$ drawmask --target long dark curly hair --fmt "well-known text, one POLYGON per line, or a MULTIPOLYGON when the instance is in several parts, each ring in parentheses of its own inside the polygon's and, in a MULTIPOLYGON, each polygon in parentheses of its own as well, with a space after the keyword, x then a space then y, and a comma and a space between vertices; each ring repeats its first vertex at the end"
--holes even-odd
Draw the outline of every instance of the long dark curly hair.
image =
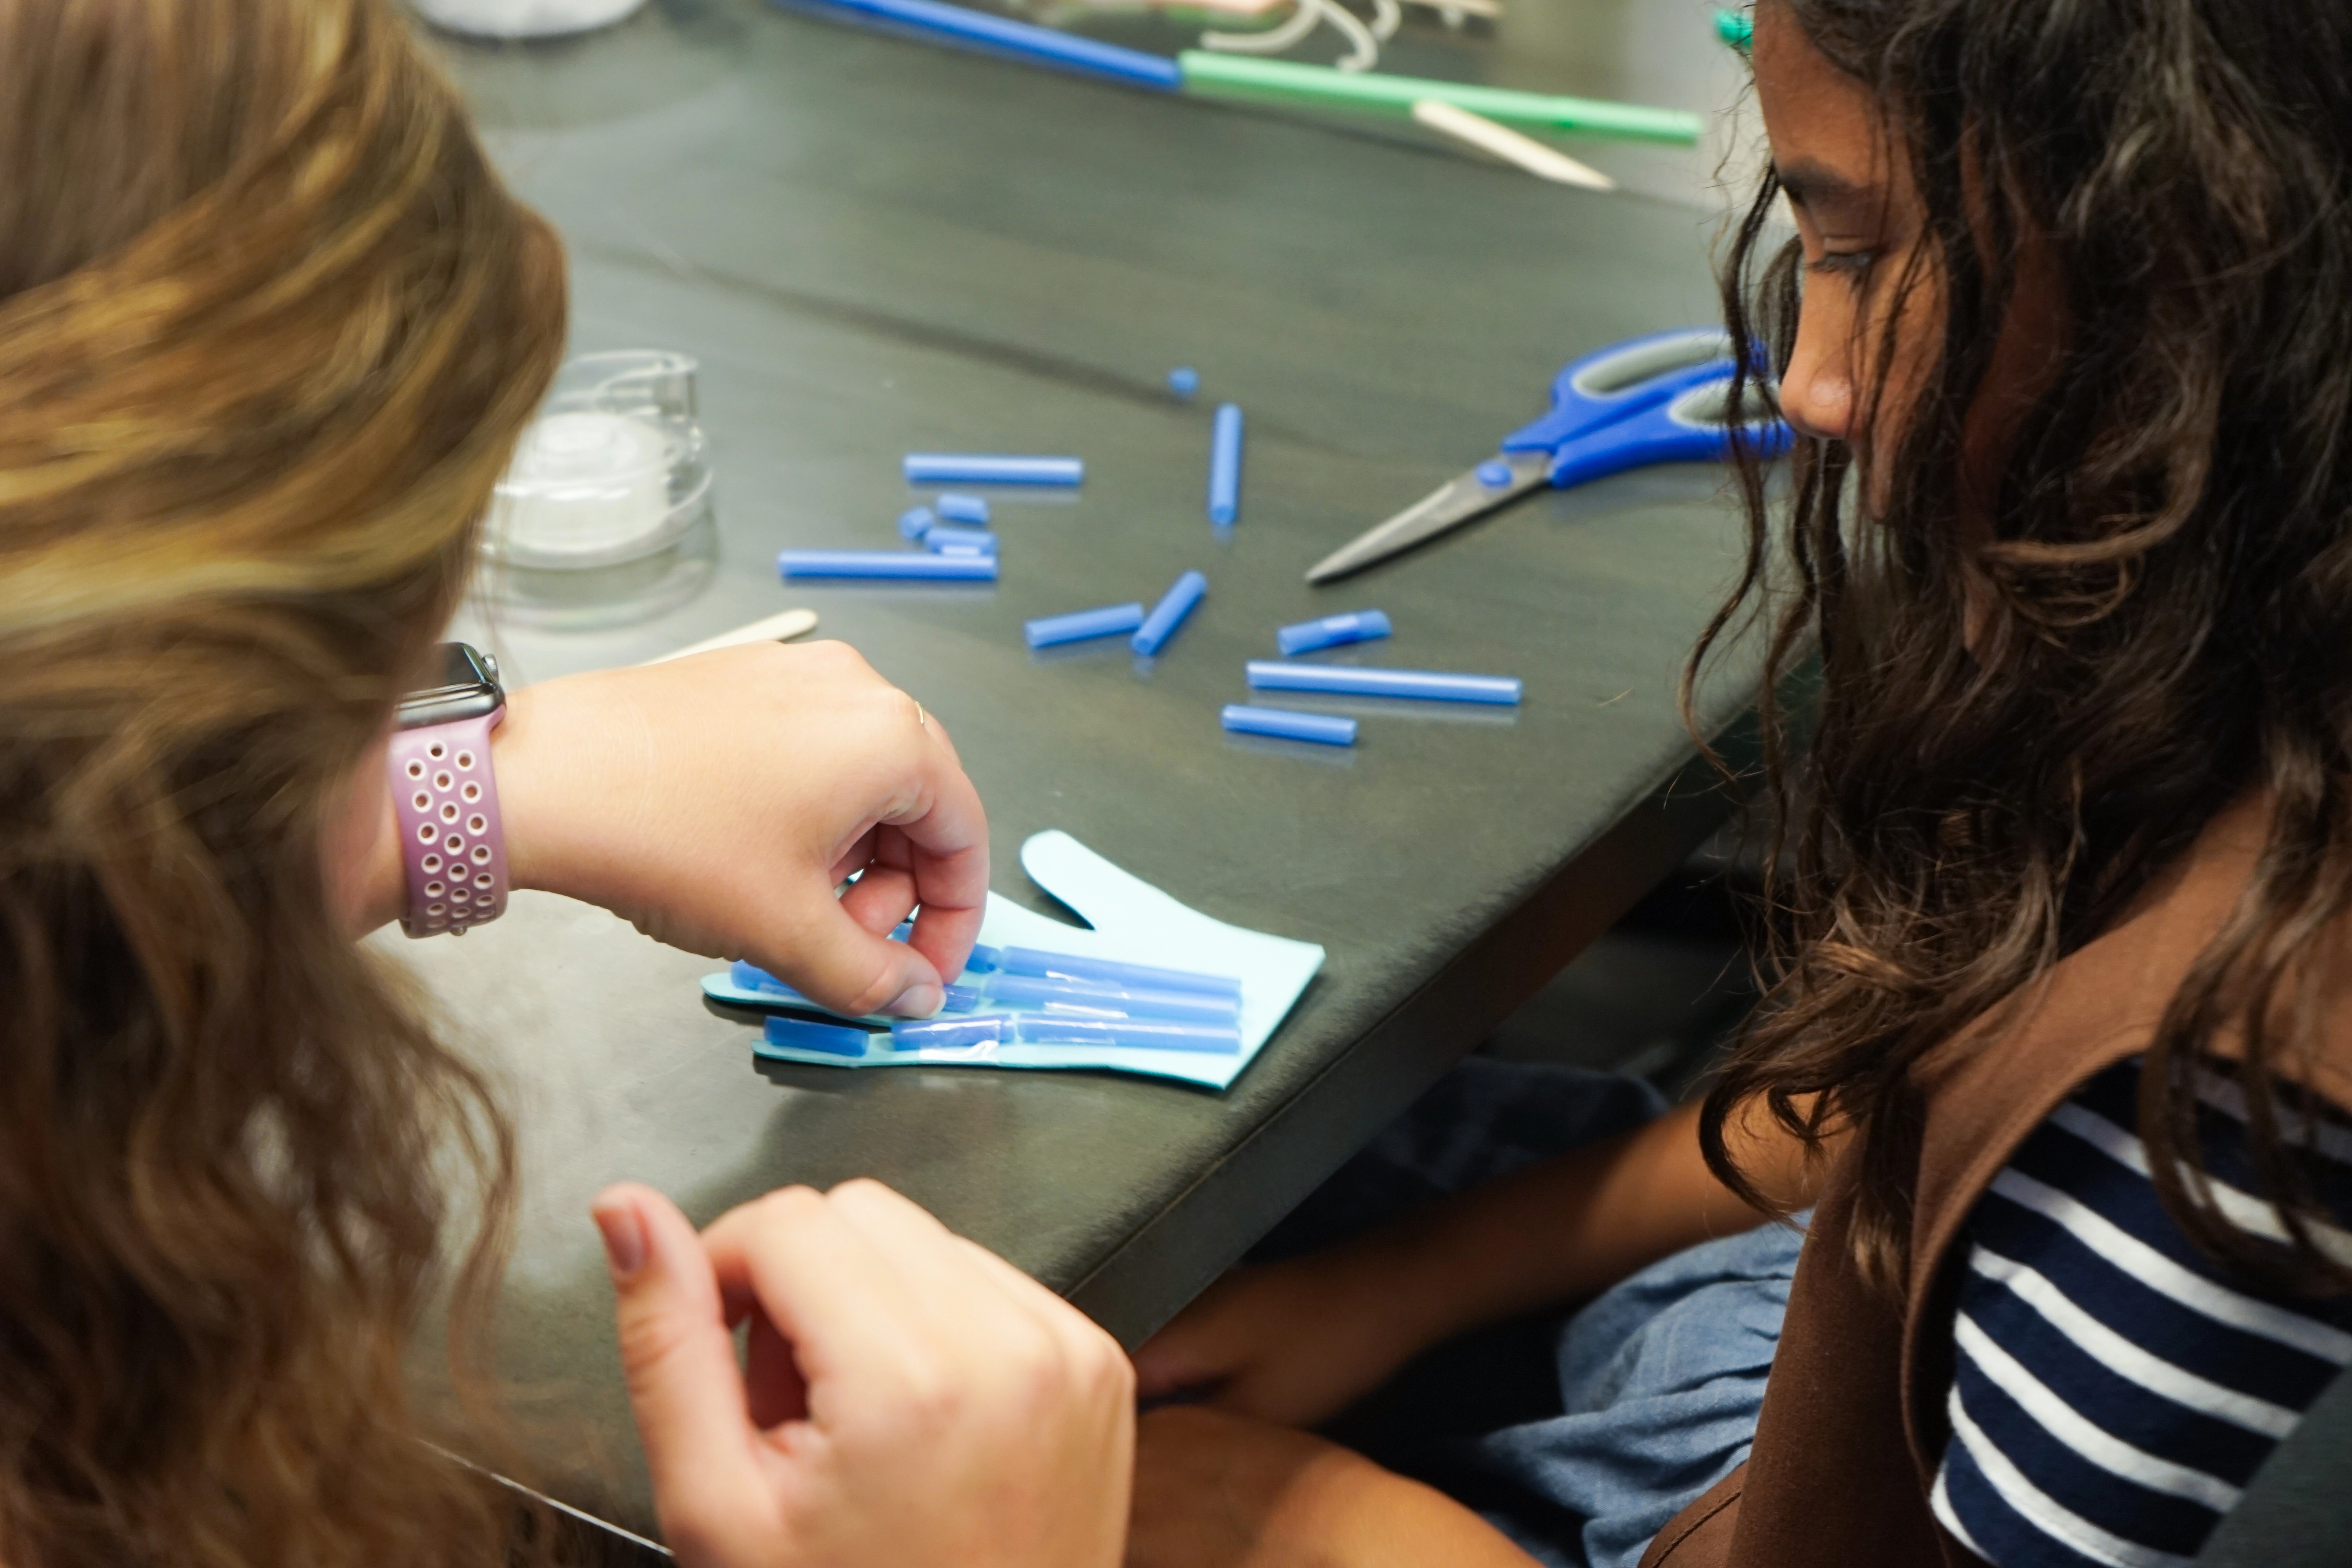
MULTIPOLYGON (((2230 802, 2265 791, 2274 816, 2247 895, 2172 1000, 2147 1058, 2139 1126, 2164 1202, 2200 1246, 2280 1288, 2342 1289, 2352 1279, 2313 1244, 2314 1185, 2287 1133, 2313 1106, 2287 1066, 2318 1031, 2315 938, 2352 907, 2352 8, 2336 0, 1763 0, 1871 94, 1916 189, 1926 237, 1905 288, 1931 287, 1942 315, 1888 449, 1865 453, 1872 516, 1853 517, 1856 455, 1841 442, 1800 442, 1788 516, 1772 524, 1759 465, 1742 465, 1750 533, 1745 574, 1691 666, 1752 615, 1769 623, 1766 700, 1811 657, 1820 661, 1809 748, 1790 744, 1789 712, 1769 714, 1787 868, 1775 879, 1767 996, 1709 1097, 1702 1140, 1717 1174, 1745 1191, 1722 1131, 1730 1110, 1759 1095, 1784 1125, 1811 1140, 1840 1125, 1859 1142, 1862 1180, 1853 1234, 1864 1275, 1891 1290, 1904 1279, 1922 1109, 1910 1071, 1922 1055, 2092 938, 2230 802), (2062 321, 2051 380, 2021 415, 1997 479, 1990 539, 1963 526, 1963 428, 2018 292, 2021 240, 2048 264, 2062 321), (2200 1195, 2193 1077, 2210 1040, 2238 1031, 2252 1152, 2264 1193, 2287 1211, 2292 1247, 2258 1241, 2221 1218, 2200 1195)), ((1802 279, 1794 244, 1774 245, 1769 172, 1735 237, 1724 293, 1735 335, 1788 363, 1802 279)))
POLYGON ((390 0, 0 0, 0 1561, 21 1565, 357 1568, 506 1560, 517 1518, 490 1485, 435 1448, 403 1369, 412 1329, 446 1295, 457 1346, 475 1345, 510 1226, 512 1136, 480 1070, 436 1039, 400 976, 352 945, 326 888, 321 840, 340 797, 458 599, 490 489, 562 353, 562 258, 551 231, 508 195, 390 0))

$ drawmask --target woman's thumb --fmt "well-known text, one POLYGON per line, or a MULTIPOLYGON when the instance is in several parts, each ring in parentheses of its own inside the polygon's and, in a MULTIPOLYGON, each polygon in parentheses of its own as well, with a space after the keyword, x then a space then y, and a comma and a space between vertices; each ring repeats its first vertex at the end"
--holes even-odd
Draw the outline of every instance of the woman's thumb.
POLYGON ((698 1237, 682 1213, 664 1194, 637 1184, 621 1184, 601 1193, 592 1205, 614 1284, 620 1355, 665 1529, 698 1539, 723 1532, 725 1518, 761 1485, 750 1452, 751 1429, 745 1393, 715 1275, 698 1237))

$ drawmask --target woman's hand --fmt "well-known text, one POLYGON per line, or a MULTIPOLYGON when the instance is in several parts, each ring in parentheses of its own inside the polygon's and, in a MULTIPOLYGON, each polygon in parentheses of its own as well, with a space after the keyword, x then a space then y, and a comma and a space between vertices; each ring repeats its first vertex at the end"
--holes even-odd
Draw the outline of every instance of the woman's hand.
POLYGON ((1139 1425, 1127 1568, 1530 1568, 1533 1560, 1482 1519, 1433 1489, 1387 1471, 1367 1458, 1308 1434, 1199 1408, 1170 1408, 1147 1415, 1139 1425))
POLYGON ((617 1288, 620 1347, 667 1541, 688 1568, 1108 1568, 1118 1562, 1128 1518, 1134 1441, 1132 1374, 1116 1342, 1066 1302, 884 1186, 861 1180, 831 1190, 784 1189, 730 1212, 699 1237, 669 1201, 640 1185, 609 1189, 594 1205, 617 1288), (748 1364, 740 1365, 730 1325, 750 1319, 748 1364))
POLYGON ((1375 1389, 1433 1341, 1416 1304, 1422 1283, 1406 1257, 1371 1242, 1232 1271, 1194 1301, 1141 1348, 1135 1358, 1139 1394, 1148 1399, 1193 1394, 1218 1409, 1297 1427, 1318 1425, 1375 1389))
POLYGON ((493 749, 515 886, 557 891, 614 910, 656 939, 716 958, 748 958, 826 1005, 850 1015, 888 1012, 927 1016, 940 1005, 942 980, 960 973, 984 914, 989 867, 984 812, 941 725, 844 644, 746 645, 646 667, 563 678, 513 692, 493 749), (918 903, 921 909, 909 943, 884 940, 918 903), (865 875, 844 897, 834 891, 853 870, 865 875))

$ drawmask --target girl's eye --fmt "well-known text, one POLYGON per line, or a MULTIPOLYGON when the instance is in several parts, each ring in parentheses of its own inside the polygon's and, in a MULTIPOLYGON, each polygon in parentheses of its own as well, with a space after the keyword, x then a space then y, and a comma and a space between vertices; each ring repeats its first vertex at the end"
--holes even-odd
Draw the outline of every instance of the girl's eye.
POLYGON ((1811 274, 1858 278, 1867 273, 1879 256, 1875 250, 1864 249, 1845 251, 1825 251, 1822 256, 1807 264, 1807 271, 1811 274))

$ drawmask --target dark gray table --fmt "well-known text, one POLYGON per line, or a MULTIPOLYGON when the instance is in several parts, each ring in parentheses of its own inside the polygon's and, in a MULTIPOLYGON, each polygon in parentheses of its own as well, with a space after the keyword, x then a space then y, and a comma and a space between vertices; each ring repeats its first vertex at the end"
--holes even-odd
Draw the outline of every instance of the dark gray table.
MULTIPOLYGON (((625 629, 496 634, 516 680, 643 658, 799 602, 949 723, 991 811, 997 890, 1045 908, 1016 862, 1027 835, 1058 826, 1215 917, 1327 945, 1329 963, 1258 1060, 1224 1095, 1102 1075, 755 1067, 748 1022, 704 1006, 695 984, 709 962, 648 942, 601 910, 525 895, 499 929, 402 949, 507 1077, 526 1147, 524 1226, 508 1291, 503 1369, 537 1390, 554 1491, 637 1530, 651 1514, 617 1377, 589 1195, 624 1175, 662 1185, 700 1220, 774 1184, 878 1174, 1074 1300, 1130 1343, 1148 1333, 1621 912, 1721 816, 1673 707, 1677 664, 1728 576, 1737 526, 1717 471, 1667 468, 1532 500, 1434 550, 1326 591, 1300 581, 1309 562, 1475 458, 1534 411, 1563 357, 1633 332, 1711 319, 1707 217, 1684 205, 1568 193, 1350 124, 1150 96, 887 40, 736 0, 671 0, 613 34, 557 47, 455 55, 501 163, 571 245, 577 350, 657 345, 699 356, 724 544, 717 579, 688 606, 625 629), (783 544, 894 546, 900 453, 921 447, 1081 452, 1090 466, 1082 497, 1000 502, 1004 578, 995 588, 780 587, 772 555, 783 544), (1518 674, 1528 685, 1518 711, 1334 702, 1364 721, 1351 752, 1223 736, 1215 718, 1279 623, 1376 604, 1399 628, 1365 660, 1518 674), (1165 656, 1145 668, 1118 643, 1033 657, 1023 618, 1155 594, 1189 566, 1209 574, 1212 595, 1165 656), (1221 542, 1202 517, 1209 405, 1225 397, 1250 413, 1243 521, 1221 542), (1201 368, 1201 403, 1174 403, 1160 380, 1178 363, 1201 368)), ((1707 701, 1708 722, 1728 723, 1748 695, 1736 673, 1707 701)))

